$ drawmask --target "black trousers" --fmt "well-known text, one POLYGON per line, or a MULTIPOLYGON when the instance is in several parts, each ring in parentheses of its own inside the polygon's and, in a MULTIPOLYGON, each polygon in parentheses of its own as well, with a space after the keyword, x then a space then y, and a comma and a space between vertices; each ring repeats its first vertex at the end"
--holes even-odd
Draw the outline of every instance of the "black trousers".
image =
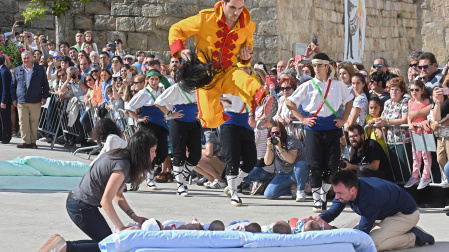
POLYGON ((0 109, 0 133, 1 138, 0 140, 4 143, 9 143, 11 139, 12 135, 11 120, 11 104, 7 103, 5 109, 1 108, 0 109))
POLYGON ((254 132, 244 127, 233 125, 223 125, 220 134, 220 140, 223 146, 223 149, 226 156, 226 175, 238 175, 239 171, 239 168, 248 174, 253 169, 257 161, 257 152, 255 142, 254 132), (242 164, 239 162, 242 161, 242 164))
POLYGON ((342 135, 342 130, 340 129, 316 131, 314 130, 306 129, 306 135, 305 140, 306 152, 309 163, 309 172, 311 187, 316 188, 321 187, 323 181, 330 184, 330 176, 338 171, 338 163, 341 153, 339 140, 342 135))
POLYGON ((167 130, 162 126, 150 122, 148 123, 140 123, 140 130, 143 130, 152 132, 156 137, 158 141, 157 145, 156 156, 154 159, 153 164, 158 165, 162 164, 165 160, 168 154, 167 130))
POLYGON ((360 167, 355 171, 358 178, 359 177, 377 177, 383 179, 385 179, 385 173, 381 171, 379 171, 366 167, 360 167))
POLYGON ((202 142, 201 125, 197 122, 184 122, 176 120, 172 120, 170 126, 170 138, 172 142, 173 148, 172 157, 173 155, 173 165, 178 166, 182 166, 186 161, 188 165, 196 166, 201 158, 202 152, 202 142), (186 155, 186 147, 189 153, 188 158, 186 155))

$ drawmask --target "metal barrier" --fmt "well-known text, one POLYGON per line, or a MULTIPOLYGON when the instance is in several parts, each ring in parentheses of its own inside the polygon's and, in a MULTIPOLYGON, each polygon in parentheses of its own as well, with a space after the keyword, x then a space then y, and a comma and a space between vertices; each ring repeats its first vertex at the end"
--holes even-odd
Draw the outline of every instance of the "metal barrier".
MULTIPOLYGON (((385 129, 394 128, 395 131, 400 130, 406 130, 410 134, 411 140, 410 144, 412 145, 415 152, 412 152, 414 156, 416 151, 433 152, 437 152, 437 148, 435 142, 435 136, 433 132, 430 134, 416 133, 412 133, 409 128, 409 125, 405 124, 400 125, 390 126, 384 126, 381 130, 383 138, 387 146, 387 154, 389 161, 391 165, 393 177, 396 182, 402 184, 407 182, 412 173, 413 169, 413 165, 410 164, 410 158, 407 151, 407 148, 404 134, 401 134, 402 143, 398 143, 394 137, 394 144, 389 144, 385 133, 385 129), (398 160, 395 160, 400 167, 394 167, 392 162, 392 158, 389 152, 392 147, 388 148, 388 146, 393 146, 395 154, 398 160), (402 167, 402 163, 399 159, 400 155, 404 155, 407 162, 407 167, 402 167), (399 153, 397 146, 402 144, 405 153, 399 153), (398 170, 401 176, 399 177, 396 176, 398 170)), ((428 184, 431 186, 441 186, 441 184, 435 181, 434 175, 432 172, 432 168, 435 168, 429 161, 429 172, 431 179, 431 183, 428 184)), ((442 168, 439 164, 438 170, 441 174, 441 179, 446 178, 442 168)), ((367 125, 365 128, 365 135, 368 139, 370 137, 366 134, 368 128, 372 128, 372 130, 375 130, 376 126, 371 127, 367 125)), ((419 177, 422 178, 421 168, 419 166, 419 177)), ((418 132, 423 132, 421 128, 418 127, 418 132)), ((376 133, 375 135, 376 141, 378 141, 376 133)), ((444 150, 448 153, 446 149, 444 150)))
POLYGON ((38 130, 43 133, 44 136, 52 135, 51 148, 53 150, 55 141, 61 128, 61 119, 64 112, 66 108, 66 103, 59 100, 59 96, 52 92, 45 105, 41 106, 41 111, 39 121, 38 130))

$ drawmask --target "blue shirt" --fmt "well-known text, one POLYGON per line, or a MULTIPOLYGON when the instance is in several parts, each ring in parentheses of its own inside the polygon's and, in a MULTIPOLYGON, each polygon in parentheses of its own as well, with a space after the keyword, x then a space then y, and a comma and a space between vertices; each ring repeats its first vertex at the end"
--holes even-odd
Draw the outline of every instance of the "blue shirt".
POLYGON ((111 80, 107 81, 109 82, 103 82, 102 80, 101 84, 102 96, 103 102, 109 104, 110 101, 108 96, 106 92, 106 88, 111 85, 111 80))
POLYGON ((26 84, 27 90, 30 86, 30 84, 31 78, 33 73, 34 63, 33 64, 29 71, 25 68, 25 66, 23 67, 25 71, 26 84))
MULTIPOLYGON (((361 219, 359 223, 359 230, 369 234, 376 220, 382 220, 401 212, 406 215, 411 214, 417 210, 418 206, 410 194, 392 182, 373 177, 369 178, 358 178, 359 182, 358 192, 355 200, 348 202, 352 210, 361 216, 361 219)), ((346 205, 337 199, 333 199, 333 204, 330 209, 318 215, 326 222, 331 222, 342 212, 346 205)))
POLYGON ((137 62, 134 63, 134 64, 137 68, 138 69, 138 73, 141 74, 144 72, 141 70, 142 64, 140 64, 137 62))

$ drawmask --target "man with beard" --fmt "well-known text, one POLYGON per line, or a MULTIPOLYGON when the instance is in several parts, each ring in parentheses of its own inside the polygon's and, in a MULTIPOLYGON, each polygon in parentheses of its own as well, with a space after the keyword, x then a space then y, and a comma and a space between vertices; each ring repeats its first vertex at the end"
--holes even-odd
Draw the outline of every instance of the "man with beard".
POLYGON ((391 167, 387 157, 381 146, 377 141, 370 139, 365 139, 365 134, 362 126, 355 124, 348 126, 348 136, 351 147, 350 152, 350 158, 349 162, 345 160, 346 167, 342 167, 342 170, 351 170, 355 172, 358 177, 377 177, 390 180, 390 176, 386 175, 390 173, 391 167))
POLYGON ((335 193, 335 198, 330 209, 311 219, 324 224, 332 221, 349 205, 354 212, 361 216, 358 229, 370 235, 378 251, 402 249, 410 248, 416 246, 422 246, 426 244, 433 245, 435 241, 434 237, 427 233, 417 226, 420 213, 417 204, 409 193, 394 183, 378 178, 357 178, 353 172, 349 171, 339 171, 332 176, 331 180, 335 193), (380 221, 376 225, 376 220, 380 221))

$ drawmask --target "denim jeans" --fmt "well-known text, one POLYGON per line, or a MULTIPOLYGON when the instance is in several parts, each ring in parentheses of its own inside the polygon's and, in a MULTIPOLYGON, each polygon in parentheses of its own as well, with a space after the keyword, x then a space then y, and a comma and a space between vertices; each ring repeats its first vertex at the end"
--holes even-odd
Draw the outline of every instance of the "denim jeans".
MULTIPOLYGON (((80 111, 80 122, 83 127, 88 134, 90 134, 92 130, 91 120, 89 112, 87 110, 85 111, 80 111)), ((89 136, 90 138, 90 135, 89 136)))
POLYGON ((267 187, 263 195, 268 199, 276 199, 291 192, 291 184, 297 184, 297 190, 301 191, 305 189, 305 185, 308 180, 308 176, 309 172, 307 163, 301 160, 296 163, 294 168, 292 172, 288 173, 279 172, 276 176, 267 187))
POLYGON ((272 174, 266 171, 261 167, 254 167, 254 168, 248 175, 248 176, 244 178, 244 182, 250 184, 255 180, 266 180, 270 178, 272 174))
POLYGON ((71 220, 86 234, 93 240, 67 241, 67 252, 79 251, 88 252, 94 251, 96 252, 100 251, 98 244, 99 242, 111 234, 113 233, 110 228, 105 219, 97 207, 90 205, 79 200, 68 198, 66 204, 66 208, 71 220))
POLYGON ((449 161, 444 167, 444 172, 446 176, 446 177, 449 181, 449 161))

